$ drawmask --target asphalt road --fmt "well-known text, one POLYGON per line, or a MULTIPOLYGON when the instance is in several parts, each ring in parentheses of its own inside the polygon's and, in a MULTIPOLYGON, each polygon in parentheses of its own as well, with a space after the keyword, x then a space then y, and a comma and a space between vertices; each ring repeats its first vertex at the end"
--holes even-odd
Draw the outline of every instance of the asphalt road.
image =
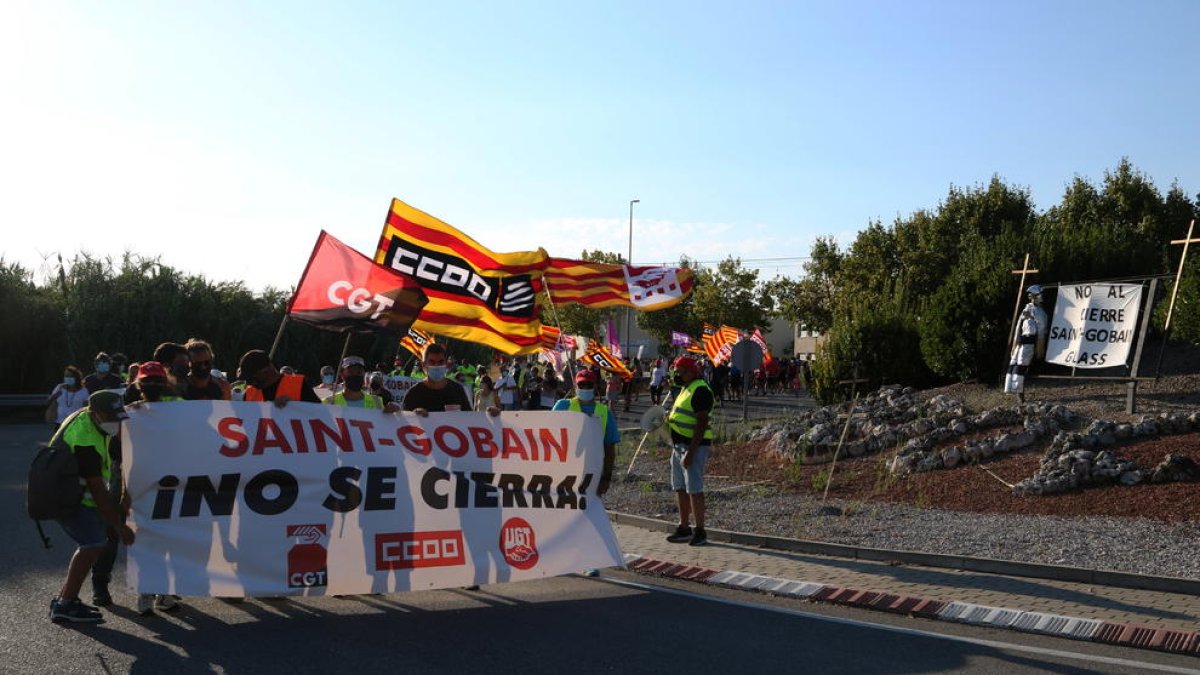
POLYGON ((190 599, 179 614, 139 618, 130 610, 133 594, 116 588, 117 603, 103 624, 66 628, 49 623, 46 606, 60 583, 72 548, 55 525, 49 527, 56 547, 42 550, 31 522, 23 516, 23 477, 35 442, 47 434, 42 426, 0 426, 0 532, 5 542, 0 557, 0 673, 331 673, 335 672, 572 673, 726 673, 925 673, 948 672, 999 673, 1045 672, 1078 673, 1181 672, 1200 667, 1196 659, 893 617, 680 584, 645 585, 645 578, 617 571, 598 579, 572 577, 463 590, 342 598, 251 600, 237 604, 202 598, 190 599))

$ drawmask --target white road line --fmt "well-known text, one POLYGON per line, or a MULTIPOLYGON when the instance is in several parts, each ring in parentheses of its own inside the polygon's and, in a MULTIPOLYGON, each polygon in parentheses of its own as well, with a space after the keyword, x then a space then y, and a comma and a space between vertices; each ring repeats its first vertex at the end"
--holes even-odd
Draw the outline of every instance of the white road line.
POLYGON ((1012 643, 950 635, 922 630, 830 616, 787 608, 732 599, 684 590, 607 577, 597 580, 649 591, 659 592, 700 599, 743 608, 776 612, 796 617, 864 628, 887 631, 906 635, 926 637, 1002 649, 1124 667, 1132 667, 1168 673, 1200 674, 1200 669, 1191 669, 1145 662, 1037 647, 1012 643))

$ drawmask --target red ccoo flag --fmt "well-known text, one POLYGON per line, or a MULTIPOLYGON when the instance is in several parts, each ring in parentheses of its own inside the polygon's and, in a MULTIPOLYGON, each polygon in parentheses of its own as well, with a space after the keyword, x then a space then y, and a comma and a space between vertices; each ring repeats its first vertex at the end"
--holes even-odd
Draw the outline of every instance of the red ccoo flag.
POLYGON ((368 257, 345 245, 322 230, 288 309, 289 318, 325 330, 340 332, 377 332, 403 333, 407 331, 420 311, 428 301, 421 287, 410 277, 375 263, 368 257))

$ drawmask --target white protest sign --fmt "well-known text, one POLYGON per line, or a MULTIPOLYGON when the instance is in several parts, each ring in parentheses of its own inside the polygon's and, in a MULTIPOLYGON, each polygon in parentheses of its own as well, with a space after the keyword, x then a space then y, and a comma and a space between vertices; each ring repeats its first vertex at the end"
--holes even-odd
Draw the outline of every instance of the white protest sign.
POLYGON ((1060 286, 1048 337, 1046 361, 1075 368, 1101 368, 1125 365, 1134 338, 1141 300, 1141 284, 1088 284, 1060 286))
MULTIPOLYGON (((383 375, 383 388, 388 390, 392 395, 394 400, 397 404, 401 404, 409 389, 416 384, 425 380, 406 376, 383 375)), ((472 382, 463 383, 452 381, 464 389, 467 395, 468 400, 473 400, 474 392, 474 387, 472 382)))
POLYGON ((386 414, 379 411, 294 402, 281 409, 269 403, 188 401, 145 404, 124 423, 125 477, 132 500, 131 525, 138 537, 128 551, 127 580, 135 592, 204 596, 318 595, 399 592, 533 579, 622 564, 622 556, 601 501, 597 496, 603 457, 600 422, 579 412, 521 412, 492 417, 483 413, 386 414))

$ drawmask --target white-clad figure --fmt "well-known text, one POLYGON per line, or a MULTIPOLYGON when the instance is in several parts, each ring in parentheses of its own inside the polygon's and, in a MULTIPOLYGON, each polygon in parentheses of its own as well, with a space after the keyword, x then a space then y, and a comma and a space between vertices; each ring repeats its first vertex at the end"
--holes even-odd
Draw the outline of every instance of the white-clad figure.
POLYGON ((1016 327, 1009 367, 1005 383, 1005 393, 1016 393, 1020 401, 1024 403, 1024 382, 1030 366, 1035 355, 1041 359, 1045 355, 1048 326, 1048 318, 1041 306, 1041 286, 1033 285, 1026 291, 1030 301, 1022 310, 1016 327))

